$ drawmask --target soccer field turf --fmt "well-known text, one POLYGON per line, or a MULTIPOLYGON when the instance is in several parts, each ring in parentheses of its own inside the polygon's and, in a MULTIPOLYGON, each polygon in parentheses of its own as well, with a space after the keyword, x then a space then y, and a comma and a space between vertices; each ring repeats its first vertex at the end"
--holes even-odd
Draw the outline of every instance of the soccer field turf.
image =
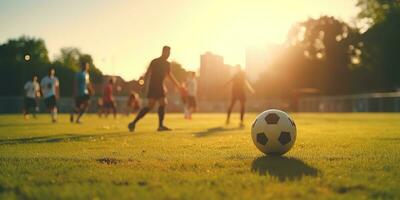
POLYGON ((165 123, 175 131, 160 133, 156 133, 157 115, 151 114, 138 124, 136 133, 128 133, 126 126, 131 117, 100 119, 96 115, 83 116, 84 124, 69 124, 67 115, 61 115, 59 124, 51 124, 49 116, 41 114, 40 119, 24 121, 20 115, 0 115, 0 199, 188 199, 297 199, 301 198, 356 199, 400 199, 400 114, 292 114, 298 129, 297 140, 292 150, 282 157, 273 157, 265 156, 255 148, 250 136, 250 125, 256 114, 246 115, 247 128, 238 129, 237 114, 233 115, 232 125, 224 126, 224 114, 196 114, 193 121, 184 121, 181 114, 168 114, 165 123))

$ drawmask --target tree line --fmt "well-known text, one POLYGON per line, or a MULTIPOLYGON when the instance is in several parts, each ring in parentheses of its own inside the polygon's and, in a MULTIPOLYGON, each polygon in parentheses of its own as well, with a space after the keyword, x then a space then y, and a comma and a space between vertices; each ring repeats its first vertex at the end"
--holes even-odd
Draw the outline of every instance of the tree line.
POLYGON ((266 68, 265 73, 261 74, 255 85, 259 95, 263 97, 267 96, 282 97, 292 97, 304 94, 321 94, 332 95, 371 92, 380 92, 397 91, 400 86, 400 0, 358 0, 357 5, 361 10, 357 18, 358 26, 352 26, 340 20, 330 16, 322 16, 317 19, 309 19, 294 25, 289 32, 285 44, 277 48, 274 59, 266 68))
POLYGON ((72 95, 73 86, 72 81, 74 80, 75 74, 80 69, 79 65, 81 61, 90 63, 90 75, 92 82, 97 83, 102 82, 102 73, 95 65, 91 56, 91 55, 83 53, 78 48, 62 48, 59 54, 54 61, 50 61, 44 40, 26 36, 22 36, 15 39, 10 39, 5 43, 0 45, 0 72, 2 76, 0 79, 0 92, 1 96, 14 96, 23 94, 23 86, 27 80, 31 80, 33 76, 37 76, 41 78, 47 75, 49 69, 53 66, 56 70, 56 74, 62 84, 60 86, 61 96, 72 95))

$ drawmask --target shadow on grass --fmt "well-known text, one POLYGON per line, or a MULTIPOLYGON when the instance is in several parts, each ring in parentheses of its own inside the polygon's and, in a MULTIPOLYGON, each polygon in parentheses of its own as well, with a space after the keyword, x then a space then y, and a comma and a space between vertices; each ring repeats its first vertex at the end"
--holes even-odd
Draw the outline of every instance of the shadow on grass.
POLYGON ((378 138, 378 140, 387 141, 400 141, 400 137, 389 137, 391 138, 387 137, 389 138, 378 138))
POLYGON ((237 130, 241 130, 241 128, 237 127, 239 128, 226 128, 219 126, 220 127, 216 127, 210 128, 204 131, 194 133, 195 136, 198 137, 204 137, 215 134, 220 132, 231 131, 237 130))
POLYGON ((23 127, 20 125, 29 126, 27 127, 32 126, 47 126, 45 125, 49 126, 53 124, 50 123, 40 122, 29 123, 29 122, 24 123, 20 122, 22 123, 2 123, 0 124, 0 128, 4 128, 17 127, 23 127))
POLYGON ((275 156, 262 156, 264 157, 259 157, 255 159, 252 163, 251 170, 258 173, 258 174, 263 176, 268 175, 278 178, 281 181, 289 181, 298 180, 305 176, 317 176, 318 170, 313 167, 308 165, 299 159, 275 156))
POLYGON ((106 138, 121 137, 130 135, 130 134, 118 132, 114 132, 116 133, 96 134, 68 134, 54 135, 35 137, 20 138, 8 139, 0 139, 0 145, 8 145, 23 144, 44 143, 52 143, 63 142, 78 141, 91 140, 101 138, 106 138))

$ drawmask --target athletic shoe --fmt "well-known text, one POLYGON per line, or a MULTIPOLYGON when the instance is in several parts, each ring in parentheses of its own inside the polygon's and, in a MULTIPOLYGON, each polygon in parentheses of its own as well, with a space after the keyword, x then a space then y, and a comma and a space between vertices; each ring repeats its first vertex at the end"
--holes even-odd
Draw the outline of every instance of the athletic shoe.
POLYGON ((158 128, 159 133, 160 132, 165 131, 169 131, 173 130, 165 126, 162 126, 158 128))
POLYGON ((135 123, 131 122, 133 123, 129 123, 128 126, 129 131, 132 132, 135 130, 135 123))
POLYGON ((70 122, 73 123, 74 122, 74 118, 73 114, 70 114, 70 122))

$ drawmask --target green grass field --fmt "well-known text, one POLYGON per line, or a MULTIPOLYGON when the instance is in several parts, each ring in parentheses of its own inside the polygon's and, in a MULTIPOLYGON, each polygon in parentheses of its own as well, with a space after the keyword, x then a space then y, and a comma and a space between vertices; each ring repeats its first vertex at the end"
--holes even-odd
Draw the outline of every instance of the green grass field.
POLYGON ((51 124, 48 115, 40 115, 39 119, 26 121, 19 115, 0 115, 0 199, 270 199, 400 199, 400 114, 292 114, 298 126, 297 140, 292 150, 283 157, 273 157, 265 156, 253 145, 250 135, 250 125, 256 114, 246 115, 248 126, 244 129, 237 129, 238 122, 233 120, 232 125, 224 126, 224 114, 196 114, 194 121, 184 121, 179 114, 167 114, 166 124, 175 130, 171 132, 156 133, 157 116, 152 113, 139 123, 135 134, 128 132, 126 126, 130 118, 125 117, 101 119, 94 115, 84 116, 84 124, 70 124, 66 115, 61 115, 59 124, 51 124))

